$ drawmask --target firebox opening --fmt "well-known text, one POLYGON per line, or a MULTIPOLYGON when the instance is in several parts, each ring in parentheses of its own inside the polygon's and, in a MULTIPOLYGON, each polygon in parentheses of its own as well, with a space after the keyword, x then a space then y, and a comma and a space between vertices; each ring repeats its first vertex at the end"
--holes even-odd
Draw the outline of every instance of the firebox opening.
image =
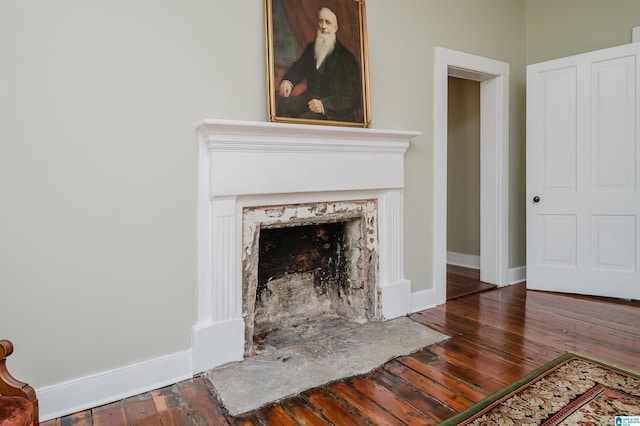
POLYGON ((336 317, 344 317, 353 320, 353 297, 364 289, 365 285, 364 279, 358 279, 358 267, 361 249, 358 236, 360 232, 354 233, 353 227, 359 227, 359 221, 350 221, 261 229, 259 240, 258 281, 256 294, 254 335, 257 336, 287 327, 294 327, 311 321, 336 317))
POLYGON ((377 284, 378 259, 376 202, 369 200, 246 208, 243 217, 243 246, 243 316, 245 320, 245 355, 249 356, 267 350, 290 346, 289 342, 311 339, 313 333, 327 334, 338 325, 343 328, 381 319, 377 284))
POLYGON ((257 296, 260 297, 263 291, 267 290, 267 284, 270 280, 277 279, 285 275, 297 273, 313 272, 315 285, 318 293, 327 293, 328 287, 335 283, 340 288, 340 282, 346 280, 347 269, 345 239, 344 223, 339 222, 316 225, 309 225, 284 228, 262 229, 260 234, 257 296))

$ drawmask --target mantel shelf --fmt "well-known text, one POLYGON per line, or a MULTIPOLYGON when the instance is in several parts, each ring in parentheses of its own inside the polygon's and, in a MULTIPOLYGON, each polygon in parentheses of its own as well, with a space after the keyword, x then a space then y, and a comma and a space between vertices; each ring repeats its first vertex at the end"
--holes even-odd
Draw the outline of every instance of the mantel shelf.
POLYGON ((212 119, 205 119, 197 128, 200 138, 208 143, 211 150, 256 151, 284 150, 289 151, 347 151, 356 152, 387 151, 404 152, 409 146, 411 139, 420 135, 420 132, 412 131, 386 130, 366 128, 356 128, 300 124, 239 121, 212 119))

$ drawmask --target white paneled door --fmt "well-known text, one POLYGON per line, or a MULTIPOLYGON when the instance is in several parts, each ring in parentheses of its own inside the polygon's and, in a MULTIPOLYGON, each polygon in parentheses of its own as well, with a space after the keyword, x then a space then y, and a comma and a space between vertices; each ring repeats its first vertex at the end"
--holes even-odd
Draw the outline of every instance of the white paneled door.
POLYGON ((640 90, 640 43, 636 43, 531 65, 527 69, 527 288, 533 289, 632 299, 640 299, 640 131, 638 127, 640 90))

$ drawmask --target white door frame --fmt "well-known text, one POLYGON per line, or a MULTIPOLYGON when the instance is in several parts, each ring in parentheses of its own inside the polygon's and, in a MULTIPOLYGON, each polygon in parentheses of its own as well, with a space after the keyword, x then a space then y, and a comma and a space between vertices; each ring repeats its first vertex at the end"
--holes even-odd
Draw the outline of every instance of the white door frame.
POLYGON ((480 277, 482 281, 503 286, 509 284, 509 204, 508 199, 509 143, 509 64, 498 61, 440 47, 435 48, 434 126, 434 222, 433 273, 432 279, 435 291, 435 305, 445 303, 446 299, 447 227, 447 143, 448 75, 480 81, 480 144, 481 192, 480 219, 481 223, 480 254, 480 277))

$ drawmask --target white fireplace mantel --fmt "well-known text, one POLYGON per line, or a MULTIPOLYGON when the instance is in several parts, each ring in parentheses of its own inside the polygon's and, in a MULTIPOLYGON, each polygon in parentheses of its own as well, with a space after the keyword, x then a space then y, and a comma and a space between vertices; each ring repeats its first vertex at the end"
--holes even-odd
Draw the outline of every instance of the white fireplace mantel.
POLYGON ((412 139, 421 133, 416 132, 313 125, 221 120, 207 119, 197 126, 199 145, 199 187, 198 258, 199 262, 197 323, 193 326, 192 339, 193 371, 197 373, 243 358, 244 342, 244 322, 241 314, 242 300, 242 268, 241 264, 242 212, 244 207, 360 199, 375 199, 378 205, 379 247, 379 287, 383 317, 387 319, 409 314, 411 306, 411 284, 404 276, 404 235, 403 215, 404 155, 412 139))
POLYGON ((404 154, 409 145, 409 140, 420 133, 405 131, 396 131, 328 126, 298 125, 278 123, 205 120, 198 128, 200 139, 211 152, 211 195, 220 196, 265 193, 280 193, 364 189, 387 187, 401 189, 404 185, 404 154))

